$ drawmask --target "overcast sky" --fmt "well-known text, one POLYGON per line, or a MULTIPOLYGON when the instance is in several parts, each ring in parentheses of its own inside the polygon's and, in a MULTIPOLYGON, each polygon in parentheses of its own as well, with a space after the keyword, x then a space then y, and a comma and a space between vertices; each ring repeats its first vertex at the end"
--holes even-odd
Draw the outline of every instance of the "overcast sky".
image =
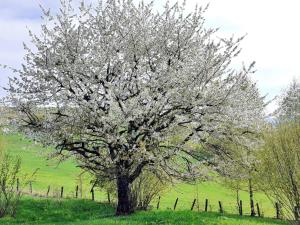
MULTIPOLYGON (((219 36, 228 36, 233 34, 237 36, 248 35, 241 45, 243 50, 241 55, 239 56, 238 61, 248 63, 256 61, 256 72, 253 78, 257 83, 260 90, 263 95, 268 94, 268 99, 271 99, 280 93, 293 79, 300 77, 299 57, 300 51, 300 28, 299 24, 300 20, 300 0, 192 0, 187 0, 187 7, 193 9, 195 4, 204 5, 210 2, 210 6, 205 16, 208 27, 220 27, 219 36)), ((35 32, 39 32, 39 26, 41 22, 39 4, 49 8, 57 9, 59 5, 59 0, 0 0, 0 64, 6 64, 14 67, 18 67, 22 61, 23 51, 22 41, 28 42, 29 40, 26 26, 35 32)), ((0 85, 5 86, 7 82, 7 77, 11 74, 7 71, 0 69, 0 85)), ((276 103, 271 103, 266 111, 271 112, 276 107, 276 103)), ((164 1, 160 0, 156 0, 155 4, 159 6, 164 1)), ((0 97, 6 94, 1 88, 0 97)))

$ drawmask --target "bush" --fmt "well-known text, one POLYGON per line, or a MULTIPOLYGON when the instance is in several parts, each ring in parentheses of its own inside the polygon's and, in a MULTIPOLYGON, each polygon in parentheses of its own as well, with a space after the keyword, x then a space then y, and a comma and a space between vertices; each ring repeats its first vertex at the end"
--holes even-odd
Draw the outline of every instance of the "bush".
POLYGON ((21 161, 19 157, 14 157, 4 152, 3 147, 3 140, 0 139, 0 218, 7 215, 15 217, 17 209, 21 195, 21 191, 16 188, 18 182, 17 177, 20 171, 21 161))
POLYGON ((258 168, 261 184, 260 182, 261 187, 271 199, 279 203, 281 207, 281 216, 282 216, 290 220, 300 221, 300 123, 291 121, 291 122, 284 124, 279 124, 274 128, 267 131, 264 138, 265 142, 260 159, 260 167, 258 168))
MULTIPOLYGON (((142 172, 142 173, 130 186, 130 196, 131 208, 135 210, 147 210, 152 200, 158 196, 168 187, 169 179, 161 173, 158 176, 158 172, 155 174, 146 170, 142 172)), ((113 202, 117 199, 117 188, 115 180, 111 181, 106 180, 99 177, 98 176, 97 181, 94 180, 90 183, 94 183, 96 182, 96 186, 106 191, 109 197, 108 201, 115 203, 117 202, 113 202)))
POLYGON ((167 185, 165 181, 164 183, 161 178, 160 180, 155 174, 145 171, 132 183, 131 188, 131 200, 132 206, 134 209, 141 210, 147 210, 151 202, 155 197, 159 196, 164 189, 166 189, 167 185))

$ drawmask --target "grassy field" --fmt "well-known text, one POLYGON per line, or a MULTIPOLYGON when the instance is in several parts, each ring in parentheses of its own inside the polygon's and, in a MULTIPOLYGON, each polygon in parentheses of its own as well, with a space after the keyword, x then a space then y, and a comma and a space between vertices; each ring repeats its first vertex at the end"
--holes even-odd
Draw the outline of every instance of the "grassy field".
MULTIPOLYGON (((61 186, 64 186, 65 194, 63 195, 71 197, 74 196, 75 187, 78 183, 78 176, 81 172, 79 168, 76 167, 74 162, 68 161, 58 164, 58 162, 53 160, 47 160, 46 155, 52 150, 43 147, 19 135, 13 135, 2 135, 2 141, 4 141, 5 147, 9 153, 20 156, 22 160, 22 171, 25 173, 30 174, 37 170, 33 184, 33 188, 34 192, 42 193, 46 193, 49 184, 51 187, 51 192, 59 192, 61 186)), ((198 189, 199 205, 200 211, 204 209, 204 203, 206 198, 209 199, 209 211, 218 212, 218 201, 221 201, 224 209, 226 213, 237 214, 237 209, 235 201, 235 196, 234 192, 215 182, 206 182, 196 185, 178 183, 163 193, 160 204, 160 210, 172 209, 176 198, 179 198, 177 210, 186 210, 190 209, 193 199, 197 197, 197 191, 198 189)), ((275 217, 275 210, 270 201, 262 193, 255 193, 255 201, 259 203, 261 210, 265 217, 275 217)), ((89 182, 89 176, 84 176, 83 195, 84 198, 90 198, 90 194, 89 192, 91 185, 89 182)), ((243 201, 245 214, 249 214, 249 198, 247 192, 242 192, 240 197, 243 201)), ((98 189, 95 193, 97 201, 106 201, 106 194, 98 189)), ((156 205, 156 200, 154 200, 153 205, 156 205)), ((28 190, 27 186, 24 190, 28 190)))
POLYGON ((222 215, 218 213, 211 213, 184 211, 175 212, 170 210, 154 210, 147 212, 138 212, 127 217, 115 217, 113 208, 107 204, 94 202, 90 200, 61 200, 24 198, 21 203, 19 213, 15 219, 9 218, 0 219, 0 224, 7 224, 14 225, 21 224, 32 225, 36 224, 41 225, 64 225, 68 224, 89 225, 108 225, 113 224, 124 225, 122 224, 132 225, 151 224, 190 225, 194 224, 201 225, 264 225, 288 225, 285 222, 273 219, 253 218, 246 216, 241 217, 239 216, 227 214, 222 215))

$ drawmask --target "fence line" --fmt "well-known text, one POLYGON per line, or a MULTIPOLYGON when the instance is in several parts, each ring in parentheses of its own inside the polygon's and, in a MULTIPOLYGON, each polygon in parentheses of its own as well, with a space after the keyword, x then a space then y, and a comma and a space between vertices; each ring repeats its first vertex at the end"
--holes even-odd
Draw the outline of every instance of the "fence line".
MULTIPOLYGON (((45 195, 40 192, 37 193, 33 191, 33 182, 31 181, 27 184, 29 184, 29 192, 26 192, 22 191, 23 194, 25 194, 33 196, 44 197, 48 198, 51 197, 50 194, 51 187, 49 184, 45 195)), ((56 191, 56 196, 55 193, 55 189, 52 187, 53 192, 52 197, 61 198, 70 198, 65 193, 65 191, 64 186, 61 186, 59 195, 56 191)), ((273 218, 282 219, 281 212, 281 208, 280 204, 276 202, 274 206, 275 212, 275 214, 273 218)), ((222 205, 224 204, 220 201, 217 201, 218 205, 218 212, 222 214, 226 213, 226 205, 222 205)), ((205 212, 212 211, 212 207, 209 203, 209 199, 205 199, 204 203, 204 207, 203 211, 205 212), (210 210, 208 210, 208 207, 210 207, 210 210)), ((237 211, 240 216, 246 215, 243 211, 243 204, 242 200, 240 200, 238 205, 237 206, 237 211)), ((258 217, 262 217, 263 215, 261 209, 258 202, 254 205, 256 206, 257 215, 258 217)), ((91 190, 90 189, 90 194, 91 194, 90 198, 81 198, 84 199, 89 199, 93 201, 95 201, 95 191, 93 186, 91 190)), ((74 195, 74 191, 72 197, 78 199, 79 197, 79 187, 78 184, 75 188, 75 197, 74 195)), ((190 209, 192 212, 194 208, 197 202, 198 205, 198 211, 199 209, 199 203, 197 199, 193 199, 192 204, 190 209)), ((156 205, 156 209, 158 210, 161 206, 161 196, 158 196, 158 199, 156 205)), ((173 210, 176 210, 179 200, 178 196, 175 200, 173 207, 173 210)), ((300 217, 299 209, 295 206, 295 212, 294 212, 297 217, 300 217)), ((20 186, 19 179, 17 179, 16 188, 17 191, 20 191, 20 186)), ((107 192, 108 203, 111 204, 110 192, 107 192)), ((230 214, 235 214, 231 212, 230 212, 230 214)), ((251 207, 248 209, 251 210, 251 207)))

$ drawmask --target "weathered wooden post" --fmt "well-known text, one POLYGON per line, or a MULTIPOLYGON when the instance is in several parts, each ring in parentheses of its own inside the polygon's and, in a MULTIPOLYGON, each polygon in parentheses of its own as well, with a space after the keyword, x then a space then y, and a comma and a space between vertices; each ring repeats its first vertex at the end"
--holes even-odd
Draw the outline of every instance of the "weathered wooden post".
POLYGON ((239 209, 239 215, 242 216, 243 214, 243 209, 242 200, 240 200, 239 209))
POLYGON ((178 197, 177 196, 174 206, 173 210, 174 209, 175 211, 178 201, 178 197))
POLYGON ((75 192, 75 197, 78 198, 78 194, 79 186, 77 184, 75 192))
POLYGON ((300 219, 300 206, 295 206, 294 209, 294 216, 296 221, 299 221, 300 219))
POLYGON ((64 188, 62 185, 61 190, 60 197, 63 198, 63 194, 64 188))
POLYGON ((19 192, 19 178, 17 178, 16 183, 16 191, 19 192))
POLYGON ((196 199, 194 199, 191 207, 191 211, 193 211, 194 206, 196 202, 196 199))
POLYGON ((208 210, 208 199, 206 199, 205 202, 205 212, 209 211, 208 210))
POLYGON ((48 198, 50 190, 50 186, 49 184, 46 195, 48 198))
POLYGON ((280 219, 280 206, 278 202, 275 203, 276 213, 276 219, 280 219))
POLYGON ((30 181, 29 184, 30 193, 31 195, 33 191, 32 186, 32 181, 30 181))
POLYGON ((110 204, 111 203, 110 192, 107 192, 108 203, 110 204))
POLYGON ((92 201, 96 200, 95 199, 94 193, 94 189, 92 187, 91 191, 92 197, 92 201))
POLYGON ((222 215, 224 212, 221 201, 217 202, 219 203, 219 211, 222 215))
POLYGON ((258 217, 261 217, 259 204, 257 202, 256 204, 258 217))
POLYGON ((251 213, 251 217, 255 217, 255 208, 253 199, 251 199, 250 202, 251 213))
POLYGON ((157 209, 159 209, 160 203, 160 201, 161 197, 159 196, 157 204, 157 209))

